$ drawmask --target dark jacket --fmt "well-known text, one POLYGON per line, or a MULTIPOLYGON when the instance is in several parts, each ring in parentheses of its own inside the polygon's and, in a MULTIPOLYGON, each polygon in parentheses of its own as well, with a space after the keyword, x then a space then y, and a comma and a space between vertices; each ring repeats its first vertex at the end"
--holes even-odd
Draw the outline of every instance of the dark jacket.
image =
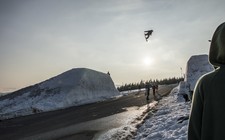
POLYGON ((225 140, 225 23, 222 23, 216 30, 213 36, 210 48, 209 55, 209 60, 212 65, 219 67, 216 70, 201 77, 198 82, 194 90, 194 94, 191 111, 188 130, 188 140, 225 140))

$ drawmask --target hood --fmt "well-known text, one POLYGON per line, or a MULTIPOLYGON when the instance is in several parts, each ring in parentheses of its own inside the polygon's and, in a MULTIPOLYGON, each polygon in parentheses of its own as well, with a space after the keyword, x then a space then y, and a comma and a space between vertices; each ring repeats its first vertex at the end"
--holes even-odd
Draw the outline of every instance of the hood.
POLYGON ((223 23, 217 27, 216 31, 215 31, 213 36, 212 39, 210 47, 209 56, 209 60, 212 65, 217 66, 222 66, 224 65, 225 67, 225 22, 223 23))

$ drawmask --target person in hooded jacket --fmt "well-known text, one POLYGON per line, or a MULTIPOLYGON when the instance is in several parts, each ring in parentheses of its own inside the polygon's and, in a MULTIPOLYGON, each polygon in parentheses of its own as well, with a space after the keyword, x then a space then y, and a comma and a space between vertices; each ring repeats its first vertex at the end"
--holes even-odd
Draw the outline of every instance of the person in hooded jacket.
POLYGON ((188 127, 188 140, 225 140, 225 82, 225 23, 223 23, 215 30, 211 43, 209 53, 209 62, 218 68, 211 72, 201 77, 198 82, 194 90, 190 117, 188 127))

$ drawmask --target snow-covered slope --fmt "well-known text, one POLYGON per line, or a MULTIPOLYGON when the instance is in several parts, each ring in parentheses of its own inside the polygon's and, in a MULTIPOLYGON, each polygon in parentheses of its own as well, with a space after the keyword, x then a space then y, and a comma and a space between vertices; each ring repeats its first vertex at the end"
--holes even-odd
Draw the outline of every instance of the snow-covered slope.
POLYGON ((70 70, 50 79, 40 83, 33 86, 27 87, 25 88, 0 98, 0 119, 10 118, 11 117, 25 115, 45 111, 55 110, 57 109, 84 104, 103 100, 117 96, 120 94, 116 88, 110 76, 107 74, 84 68, 79 68, 70 70))

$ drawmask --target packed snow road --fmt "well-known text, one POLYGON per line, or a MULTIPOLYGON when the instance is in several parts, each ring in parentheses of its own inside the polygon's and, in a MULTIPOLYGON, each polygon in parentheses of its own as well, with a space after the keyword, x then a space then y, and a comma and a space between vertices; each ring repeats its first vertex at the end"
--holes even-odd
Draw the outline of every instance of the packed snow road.
MULTIPOLYGON (((96 119, 112 116, 111 120, 118 120, 118 123, 113 122, 102 122, 100 121, 94 124, 96 128, 102 124, 100 123, 108 123, 107 126, 102 127, 102 129, 110 129, 105 127, 119 127, 120 122, 123 117, 130 115, 125 113, 128 112, 129 114, 128 108, 135 107, 141 107, 147 104, 145 95, 145 91, 137 92, 124 96, 106 101, 91 104, 75 107, 71 107, 66 109, 27 116, 6 120, 0 122, 0 139, 5 140, 22 139, 31 138, 38 139, 38 135, 44 134, 48 132, 55 132, 52 130, 62 130, 71 126, 76 126, 77 131, 74 131, 74 134, 68 136, 66 133, 59 134, 53 138, 62 139, 92 139, 96 133, 92 127, 92 126, 84 122, 89 122, 94 123, 90 120, 98 120, 96 119), (114 115, 116 114, 123 114, 121 115, 114 115), (111 126, 110 123, 114 123, 111 126), (80 132, 79 129, 83 129, 80 132), (115 116, 117 118, 112 118, 115 116)), ((171 90, 175 86, 161 86, 159 89, 159 93, 162 95, 167 95, 171 90)), ((52 139, 49 136, 43 139, 52 139)), ((150 94, 150 98, 152 101, 152 94, 150 94)), ((63 131, 54 131, 60 133, 63 131)), ((42 135, 41 139, 46 135, 42 135)))

